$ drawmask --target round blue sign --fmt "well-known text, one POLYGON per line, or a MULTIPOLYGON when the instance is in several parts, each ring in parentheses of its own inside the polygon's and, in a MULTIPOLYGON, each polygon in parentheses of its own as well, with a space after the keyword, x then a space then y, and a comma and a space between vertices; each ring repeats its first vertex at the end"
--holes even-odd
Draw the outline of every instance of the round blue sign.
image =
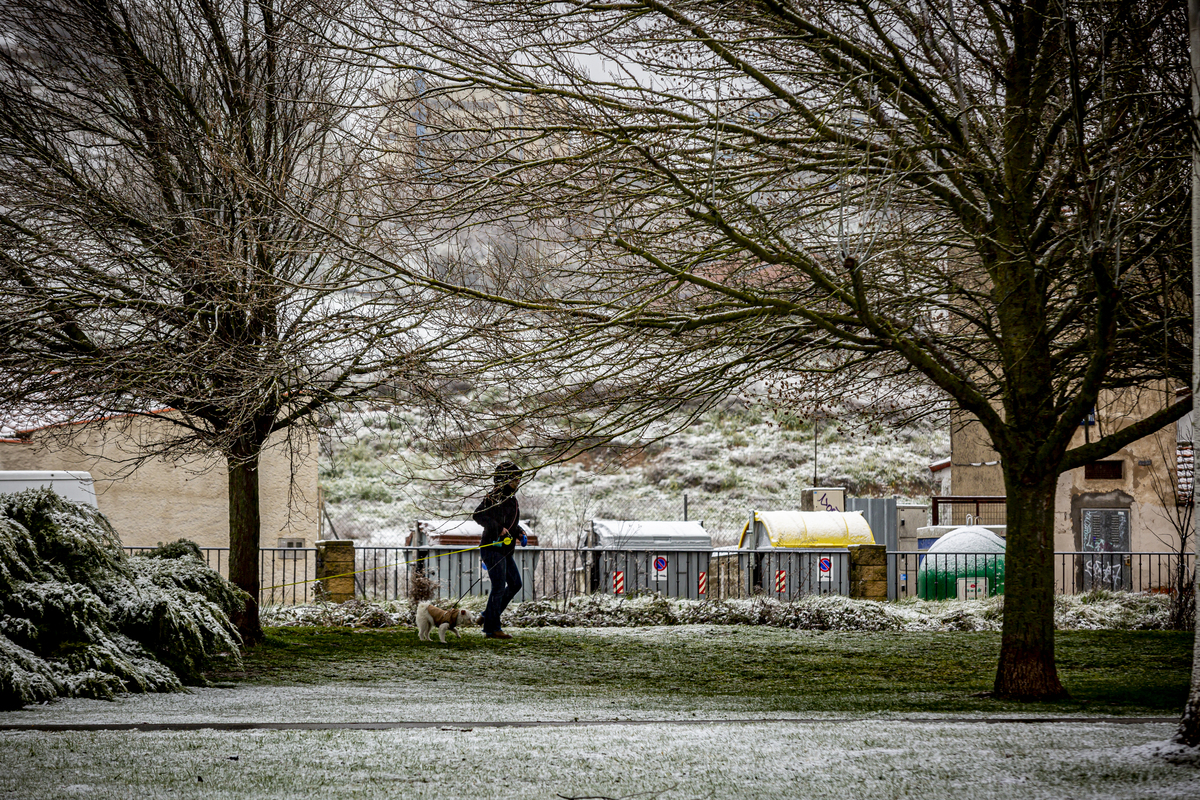
POLYGON ((826 572, 830 571, 831 567, 831 558, 820 558, 819 563, 819 568, 821 572, 826 572))
POLYGON ((667 560, 663 557, 660 556, 655 558, 654 563, 654 567, 656 571, 664 571, 667 567, 667 560))

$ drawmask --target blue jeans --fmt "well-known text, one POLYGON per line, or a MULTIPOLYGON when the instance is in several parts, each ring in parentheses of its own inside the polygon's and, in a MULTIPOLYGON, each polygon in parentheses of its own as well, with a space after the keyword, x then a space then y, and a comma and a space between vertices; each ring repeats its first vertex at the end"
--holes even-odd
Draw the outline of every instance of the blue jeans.
POLYGON ((481 554, 483 562, 487 569, 491 585, 491 589, 486 607, 481 619, 483 631, 486 634, 501 630, 500 616, 514 597, 521 591, 522 583, 520 572, 512 554, 505 555, 501 553, 484 550, 481 554))

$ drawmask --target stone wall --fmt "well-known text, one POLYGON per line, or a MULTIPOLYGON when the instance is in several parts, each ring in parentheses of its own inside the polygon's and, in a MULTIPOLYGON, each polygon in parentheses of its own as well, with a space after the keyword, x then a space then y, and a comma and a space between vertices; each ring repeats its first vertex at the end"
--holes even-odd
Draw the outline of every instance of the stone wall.
POLYGON ((887 563, 886 546, 881 544, 873 545, 849 545, 849 581, 851 598, 884 601, 888 599, 887 563))

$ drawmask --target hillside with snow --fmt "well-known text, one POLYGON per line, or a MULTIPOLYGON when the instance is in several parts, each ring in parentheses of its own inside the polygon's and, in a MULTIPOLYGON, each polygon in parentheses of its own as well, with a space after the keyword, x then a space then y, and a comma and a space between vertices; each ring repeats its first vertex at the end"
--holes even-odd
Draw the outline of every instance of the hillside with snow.
MULTIPOLYGON (((573 546, 591 519, 684 519, 702 520, 718 545, 734 543, 750 510, 798 508, 801 489, 814 485, 846 487, 848 495, 928 499, 933 481, 928 465, 949 454, 948 422, 930 418, 898 429, 875 423, 813 423, 751 405, 738 404, 709 412, 685 430, 640 449, 622 449, 615 458, 613 448, 585 454, 568 463, 543 468, 520 492, 523 515, 531 523, 542 545, 573 546)), ((438 458, 419 434, 423 420, 415 410, 380 407, 347 412, 335 422, 322 445, 320 476, 328 520, 337 536, 382 546, 403 544, 415 520, 461 517, 469 513, 486 487, 482 484, 464 487, 439 467, 438 458)))

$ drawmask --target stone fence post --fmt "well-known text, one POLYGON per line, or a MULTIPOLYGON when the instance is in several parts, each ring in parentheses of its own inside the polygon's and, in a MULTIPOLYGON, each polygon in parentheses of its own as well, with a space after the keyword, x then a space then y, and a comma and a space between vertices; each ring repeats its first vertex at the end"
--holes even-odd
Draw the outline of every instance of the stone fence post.
POLYGON ((320 586, 325 598, 335 603, 342 603, 355 598, 355 577, 352 573, 355 569, 355 552, 353 540, 326 540, 316 542, 316 577, 320 582, 320 586))
POLYGON ((849 545, 849 573, 850 597, 854 598, 886 601, 888 597, 887 566, 886 545, 874 544, 870 545, 849 545))

